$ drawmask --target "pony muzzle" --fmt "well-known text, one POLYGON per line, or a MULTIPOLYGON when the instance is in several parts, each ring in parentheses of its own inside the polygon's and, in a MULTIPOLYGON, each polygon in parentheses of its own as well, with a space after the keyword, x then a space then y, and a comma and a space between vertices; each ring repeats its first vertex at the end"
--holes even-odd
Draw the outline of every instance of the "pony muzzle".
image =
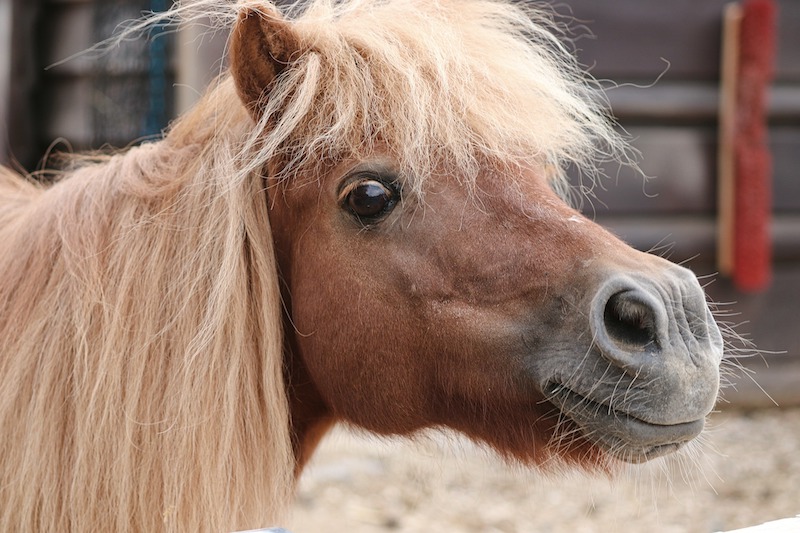
POLYGON ((580 379, 551 382, 545 392, 562 413, 578 425, 585 437, 614 456, 629 462, 639 462, 671 452, 697 436, 703 429, 705 419, 715 404, 719 386, 719 366, 722 354, 722 340, 698 282, 690 271, 671 266, 656 277, 633 274, 613 275, 601 283, 590 304, 589 323, 593 339, 589 353, 581 364, 580 379))

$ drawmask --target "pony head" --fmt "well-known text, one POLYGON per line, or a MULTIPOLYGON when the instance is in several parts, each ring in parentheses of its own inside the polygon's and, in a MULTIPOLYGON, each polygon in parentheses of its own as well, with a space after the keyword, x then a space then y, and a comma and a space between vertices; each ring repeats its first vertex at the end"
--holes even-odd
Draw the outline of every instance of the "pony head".
POLYGON ((626 149, 592 96, 592 86, 555 38, 544 18, 499 1, 425 2, 399 0, 388 2, 317 2, 291 21, 270 6, 247 5, 240 13, 231 41, 231 72, 240 98, 255 122, 265 159, 268 203, 286 305, 292 414, 300 465, 332 422, 345 421, 382 434, 410 434, 431 426, 453 427, 520 461, 540 464, 554 456, 601 468, 618 459, 637 463, 676 450, 698 434, 717 397, 722 341, 695 276, 685 268, 634 250, 578 213, 558 197, 569 165, 592 173, 603 156, 625 157, 626 149))

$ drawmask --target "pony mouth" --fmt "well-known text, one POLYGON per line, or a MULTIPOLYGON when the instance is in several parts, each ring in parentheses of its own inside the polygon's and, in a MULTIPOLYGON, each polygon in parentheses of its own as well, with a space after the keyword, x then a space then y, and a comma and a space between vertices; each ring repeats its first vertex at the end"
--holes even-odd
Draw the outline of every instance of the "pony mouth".
POLYGON ((699 435, 704 428, 705 420, 701 418, 693 421, 673 424, 660 424, 649 422, 615 407, 610 403, 594 400, 558 383, 550 382, 545 389, 548 400, 556 406, 561 413, 577 425, 585 438, 616 459, 630 463, 641 463, 674 452, 699 435))

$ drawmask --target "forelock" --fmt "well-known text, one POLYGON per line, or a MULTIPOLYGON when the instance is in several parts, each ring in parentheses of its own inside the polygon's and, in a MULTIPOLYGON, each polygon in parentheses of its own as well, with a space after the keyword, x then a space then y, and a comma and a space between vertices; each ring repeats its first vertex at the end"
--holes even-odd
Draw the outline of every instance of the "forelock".
POLYGON ((625 159, 627 148, 605 113, 596 83, 584 74, 556 36, 554 23, 544 13, 494 0, 401 0, 336 2, 316 0, 299 13, 297 7, 289 10, 296 30, 304 44, 304 53, 280 76, 265 106, 269 127, 267 144, 291 154, 297 167, 330 157, 368 157, 379 143, 388 147, 411 187, 420 191, 435 168, 449 168, 470 185, 478 172, 478 161, 488 159, 504 164, 540 167, 558 186, 566 167, 572 165, 591 176, 605 159, 625 159))

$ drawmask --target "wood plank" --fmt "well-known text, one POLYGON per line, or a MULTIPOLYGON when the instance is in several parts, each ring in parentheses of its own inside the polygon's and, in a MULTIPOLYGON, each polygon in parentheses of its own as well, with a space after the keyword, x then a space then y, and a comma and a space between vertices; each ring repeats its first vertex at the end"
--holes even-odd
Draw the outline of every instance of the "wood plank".
POLYGON ((731 276, 734 271, 734 256, 736 200, 735 143, 736 128, 740 45, 739 44, 743 14, 742 7, 737 3, 731 3, 724 9, 722 42, 721 75, 719 106, 717 160, 717 267, 724 276, 731 276))
POLYGON ((45 79, 56 75, 89 75, 96 69, 96 59, 87 54, 78 55, 69 61, 64 62, 67 58, 85 51, 94 44, 92 24, 94 9, 90 2, 61 2, 54 5, 47 5, 47 17, 41 17, 40 36, 38 40, 41 51, 40 55, 42 68, 54 67, 44 72, 45 79), (56 66, 52 65, 63 62, 56 66))
MULTIPOLYGON (((608 165, 605 169, 609 178, 602 180, 594 192, 596 199, 585 202, 584 210, 588 213, 604 213, 613 212, 626 215, 637 214, 647 217, 666 213, 683 214, 702 213, 711 214, 716 212, 716 128, 712 126, 652 126, 636 125, 627 127, 633 146, 641 152, 641 166, 644 173, 654 178, 644 182, 641 176, 626 168, 619 169, 614 165, 608 165)), ((797 178, 797 170, 800 165, 800 125, 787 123, 770 127, 769 143, 773 156, 773 207, 777 213, 800 212, 800 182, 797 178)))
POLYGON ((797 53, 800 48, 800 3, 796 0, 778 0, 778 51, 776 70, 776 81, 787 83, 800 83, 800 54, 797 53))
MULTIPOLYGON (((663 72, 663 81, 686 80, 718 80, 722 13, 724 8, 731 0, 616 0, 612 3, 589 0, 548 0, 575 28, 575 42, 581 63, 590 67, 597 78, 613 80, 617 82, 634 81, 650 84, 663 72)), ((800 47, 800 3, 795 0, 779 0, 779 51, 777 61, 776 79, 781 82, 800 82, 800 56, 796 52, 800 47)))
MULTIPOLYGON (((678 215, 666 213, 644 217, 639 215, 627 216, 616 214, 607 214, 595 217, 596 221, 606 227, 626 242, 638 249, 645 251, 655 248, 670 248, 671 258, 677 261, 683 261, 694 257, 712 264, 715 260, 716 238, 716 222, 713 214, 701 215, 678 215)), ((789 263, 800 262, 800 214, 777 214, 772 218, 771 231, 773 242, 773 257, 776 262, 789 263)))
POLYGON ((723 387, 719 407, 724 408, 730 407, 743 408, 789 407, 800 406, 800 354, 784 354, 778 355, 755 356, 745 359, 736 360, 736 364, 742 367, 733 369, 726 365, 731 373, 725 379, 732 381, 723 387))
POLYGON ((660 74, 664 73, 664 80, 713 80, 718 79, 721 18, 722 8, 729 0, 672 0, 668 2, 657 0, 617 0, 612 4, 595 0, 552 0, 556 10, 574 18, 576 24, 584 25, 596 37, 579 39, 576 43, 580 60, 584 65, 591 66, 596 77, 618 81, 637 80, 652 83, 660 74), (569 9, 559 9, 565 2, 569 9))
MULTIPOLYGON (((703 126, 716 124, 719 107, 719 87, 718 83, 688 81, 684 82, 668 82, 660 82, 652 87, 641 87, 630 85, 624 85, 609 88, 606 93, 613 115, 625 124, 650 125, 657 123, 667 125, 672 124, 679 125, 683 124, 703 126)), ((771 124, 797 123, 800 118, 800 86, 787 84, 778 84, 771 87, 769 92, 767 113, 771 124)))
POLYGON ((92 80, 88 77, 76 77, 61 79, 52 79, 42 87, 42 93, 40 113, 44 119, 40 127, 40 137, 42 141, 48 144, 59 138, 64 138, 75 150, 91 147, 93 138, 93 131, 91 111, 93 91, 92 80))
POLYGON ((641 170, 650 178, 645 181, 641 175, 628 168, 618 168, 614 164, 605 166, 606 173, 610 178, 602 180, 594 191, 595 199, 586 204, 586 212, 653 215, 666 212, 681 213, 709 213, 714 210, 716 201, 714 183, 716 139, 714 127, 701 128, 688 126, 668 127, 631 126, 626 128, 632 140, 632 144, 641 154, 641 170))

